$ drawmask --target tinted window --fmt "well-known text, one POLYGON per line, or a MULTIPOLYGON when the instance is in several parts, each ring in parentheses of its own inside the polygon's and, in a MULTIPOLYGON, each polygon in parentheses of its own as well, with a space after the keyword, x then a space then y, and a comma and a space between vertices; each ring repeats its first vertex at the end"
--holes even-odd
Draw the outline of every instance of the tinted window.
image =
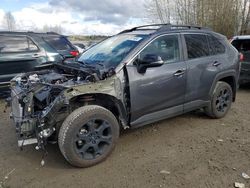
POLYGON ((250 39, 241 39, 239 40, 234 40, 233 39, 232 44, 238 51, 242 52, 246 51, 250 51, 250 39))
POLYGON ((187 47, 188 58, 191 59, 197 58, 204 57, 209 55, 209 49, 206 35, 198 34, 184 34, 185 38, 187 47))
POLYGON ((240 52, 242 53, 244 57, 244 61, 250 62, 250 39, 240 39, 232 41, 232 45, 240 52))
POLYGON ((69 42, 65 37, 59 36, 46 36, 48 37, 44 37, 44 40, 51 46, 55 49, 58 50, 74 50, 70 43, 69 42))
POLYGON ((38 48, 30 39, 26 37, 14 36, 0 36, 0 52, 5 53, 22 52, 28 52, 37 51, 38 49, 38 48))
POLYGON ((165 35, 167 36, 163 36, 156 39, 147 46, 140 54, 140 59, 142 59, 147 55, 151 54, 155 55, 160 56, 165 63, 170 63, 175 62, 180 60, 179 45, 178 40, 178 36, 176 35, 165 35))
POLYGON ((225 46, 215 37, 211 35, 208 35, 208 37, 210 48, 210 53, 213 55, 225 53, 225 46))

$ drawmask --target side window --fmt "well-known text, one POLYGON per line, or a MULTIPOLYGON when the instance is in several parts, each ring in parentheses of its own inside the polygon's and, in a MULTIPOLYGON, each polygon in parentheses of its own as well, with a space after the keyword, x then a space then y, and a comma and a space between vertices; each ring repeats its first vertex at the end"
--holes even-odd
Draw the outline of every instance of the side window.
POLYGON ((152 42, 139 54, 139 58, 142 59, 147 55, 151 54, 155 55, 160 56, 162 60, 166 63, 170 63, 175 62, 180 60, 180 54, 179 49, 178 36, 176 35, 164 35, 166 36, 162 36, 156 39, 152 42))
POLYGON ((250 39, 236 39, 232 41, 232 44, 238 51, 243 52, 250 51, 250 39))
POLYGON ((43 37, 44 40, 55 49, 60 51, 61 50, 72 50, 73 48, 70 44, 70 43, 65 37, 59 36, 46 36, 48 37, 43 37))
POLYGON ((28 52, 37 51, 38 49, 38 47, 28 38, 24 36, 0 36, 0 52, 3 53, 11 53, 24 52, 28 52))
POLYGON ((28 47, 29 51, 38 51, 39 50, 35 43, 31 40, 28 38, 27 37, 28 47))
POLYGON ((185 39, 187 48, 188 59, 193 59, 202 57, 209 56, 209 48, 206 35, 200 34, 186 34, 184 35, 185 39))
POLYGON ((210 48, 210 54, 214 55, 221 54, 225 53, 225 46, 215 37, 211 35, 208 35, 209 44, 210 48))

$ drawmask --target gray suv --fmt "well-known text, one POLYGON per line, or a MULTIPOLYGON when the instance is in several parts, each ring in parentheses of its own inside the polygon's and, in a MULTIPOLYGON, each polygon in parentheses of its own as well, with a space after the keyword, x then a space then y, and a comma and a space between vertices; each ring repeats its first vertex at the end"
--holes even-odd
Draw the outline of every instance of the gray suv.
POLYGON ((221 118, 225 116, 230 108, 232 103, 235 99, 240 67, 239 60, 239 53, 227 40, 224 36, 202 27, 162 24, 137 27, 124 31, 103 41, 84 52, 76 61, 67 61, 54 65, 53 69, 45 70, 18 75, 11 82, 11 103, 12 109, 11 116, 15 123, 19 147, 30 144, 37 144, 36 148, 45 150, 45 146, 50 139, 58 141, 60 150, 67 161, 75 167, 86 167, 94 165, 106 159, 113 149, 118 140, 120 129, 134 128, 175 116, 197 109, 204 109, 205 113, 213 118, 221 118))

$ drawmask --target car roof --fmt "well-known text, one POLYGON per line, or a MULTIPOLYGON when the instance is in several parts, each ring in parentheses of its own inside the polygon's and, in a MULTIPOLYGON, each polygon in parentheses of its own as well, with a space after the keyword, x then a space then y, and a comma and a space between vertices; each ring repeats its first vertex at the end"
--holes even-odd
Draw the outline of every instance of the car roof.
POLYGON ((231 39, 235 40, 240 39, 238 40, 246 39, 250 39, 250 35, 238 35, 240 36, 235 36, 231 39))
POLYGON ((119 33, 120 34, 125 34, 152 35, 154 34, 157 35, 169 33, 177 33, 175 32, 182 33, 190 32, 195 33, 208 33, 213 35, 217 37, 218 38, 225 38, 225 36, 220 34, 213 31, 209 28, 205 27, 190 25, 181 25, 163 24, 153 24, 151 25, 146 25, 140 26, 125 30, 119 33))
POLYGON ((16 35, 21 35, 36 36, 44 37, 47 36, 63 36, 65 35, 61 35, 55 32, 47 32, 41 33, 43 32, 39 33, 41 32, 24 31, 0 31, 0 34, 16 35))

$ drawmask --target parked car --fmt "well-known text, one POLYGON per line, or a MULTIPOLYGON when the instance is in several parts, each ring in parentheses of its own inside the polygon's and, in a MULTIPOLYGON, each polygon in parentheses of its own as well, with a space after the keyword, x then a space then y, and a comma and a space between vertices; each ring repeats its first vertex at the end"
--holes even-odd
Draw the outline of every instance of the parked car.
POLYGON ((234 47, 241 53, 241 69, 240 78, 239 80, 240 84, 249 83, 250 81, 250 35, 242 35, 240 36, 236 36, 232 38, 231 42, 234 47))
POLYGON ((62 61, 65 58, 71 58, 77 56, 78 52, 68 40, 65 36, 60 35, 56 33, 45 33, 23 32, 0 32, 0 87, 6 89, 6 87, 9 83, 11 79, 19 73, 32 71, 39 67, 51 65, 49 64, 62 61))
POLYGON ((84 52, 86 49, 85 45, 82 43, 76 43, 74 42, 73 44, 79 52, 80 54, 84 52))
POLYGON ((239 54, 235 48, 229 44, 225 37, 208 29, 200 27, 163 24, 136 27, 122 32, 105 40, 86 51, 74 62, 67 62, 56 64, 53 69, 18 75, 11 82, 12 97, 11 102, 12 109, 11 116, 15 122, 18 138, 18 145, 21 147, 29 144, 36 143, 38 148, 44 148, 49 138, 57 140, 62 154, 69 163, 77 167, 88 167, 96 164, 106 159, 116 145, 119 135, 120 129, 134 128, 175 116, 197 109, 204 109, 205 113, 213 118, 221 118, 226 115, 235 99, 240 67, 239 54))
POLYGON ((87 45, 87 49, 88 49, 96 45, 99 41, 89 41, 87 45))

